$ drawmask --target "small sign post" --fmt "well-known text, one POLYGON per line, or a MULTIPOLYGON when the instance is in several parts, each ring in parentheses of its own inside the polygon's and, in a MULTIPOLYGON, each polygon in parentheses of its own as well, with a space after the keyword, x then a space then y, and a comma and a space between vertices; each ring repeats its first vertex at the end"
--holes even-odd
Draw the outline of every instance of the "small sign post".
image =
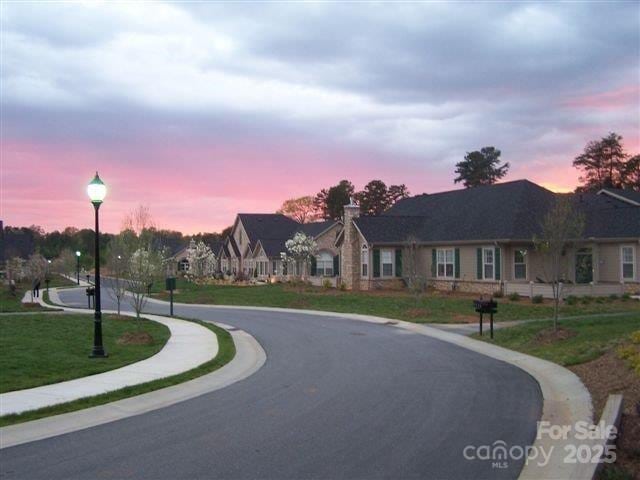
POLYGON ((170 293, 170 316, 173 316, 173 292, 175 289, 176 285, 176 281, 175 277, 169 277, 167 278, 166 279, 166 288, 170 293))

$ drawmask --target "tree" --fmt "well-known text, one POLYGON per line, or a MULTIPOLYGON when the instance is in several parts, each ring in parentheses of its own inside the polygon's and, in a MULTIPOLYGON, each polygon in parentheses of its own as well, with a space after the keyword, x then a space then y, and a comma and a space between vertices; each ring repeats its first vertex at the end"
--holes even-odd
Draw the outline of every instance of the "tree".
POLYGON ((200 279, 211 276, 215 273, 216 265, 216 257, 208 245, 201 241, 197 242, 192 239, 187 250, 187 259, 189 263, 189 267, 188 276, 196 279, 200 279))
POLYGON ((410 236, 406 241, 404 268, 408 287, 411 292, 413 292, 416 306, 417 307, 421 296, 425 291, 427 287, 427 282, 426 271, 422 267, 420 260, 420 246, 416 237, 410 236))
POLYGON ((373 180, 366 184, 363 190, 355 195, 355 196, 360 206, 361 213, 372 215, 377 215, 385 211, 389 206, 389 198, 387 186, 382 180, 373 180))
POLYGON ((506 175, 510 166, 508 162, 500 166, 500 159, 501 151, 490 146, 484 147, 479 151, 468 152, 462 162, 457 163, 455 173, 459 175, 454 179, 454 183, 463 182, 464 188, 470 188, 485 185, 491 185, 495 183, 506 175))
POLYGON ((533 239, 536 250, 542 255, 542 270, 546 282, 551 284, 554 302, 554 330, 557 330, 559 303, 562 296, 563 280, 567 275, 567 263, 565 258, 567 249, 581 236, 584 228, 584 217, 574 207, 569 197, 563 196, 557 198, 555 203, 546 214, 541 225, 541 237, 533 239))
MULTIPOLYGON (((44 279, 47 271, 48 263, 46 259, 41 255, 36 253, 31 255, 27 261, 25 265, 25 270, 27 277, 31 281, 33 286, 38 282, 42 282, 44 279)), ((33 289, 31 298, 33 302, 33 300, 33 289)))
POLYGON ((391 185, 388 189, 384 182, 380 180, 372 180, 366 185, 362 191, 355 194, 355 196, 360 205, 360 209, 362 213, 370 215, 377 215, 382 213, 392 206, 394 203, 400 199, 408 197, 409 193, 405 185, 391 185))
POLYGON ((25 278, 26 274, 25 267, 25 261, 23 258, 15 256, 10 259, 6 262, 6 267, 8 279, 9 281, 13 281, 17 283, 21 281, 25 278))
POLYGON ((120 315, 122 299, 126 296, 127 288, 128 269, 131 261, 131 253, 130 249, 133 242, 127 242, 126 237, 127 233, 125 232, 114 237, 110 243, 107 255, 107 265, 109 272, 109 287, 108 292, 112 299, 116 301, 117 305, 117 313, 120 315))
POLYGON ((624 171, 624 175, 623 186, 626 188, 637 191, 640 191, 640 154, 637 154, 629 159, 626 163, 624 171))
POLYGON ((277 212, 291 218, 296 221, 303 224, 318 220, 320 216, 313 197, 311 196, 304 196, 297 198, 289 199, 285 201, 277 212))
POLYGON ((306 278, 307 272, 307 268, 311 261, 311 258, 315 253, 317 249, 317 244, 313 238, 302 232, 297 232, 293 237, 285 242, 286 252, 281 252, 281 258, 283 262, 291 265, 296 263, 302 267, 302 279, 306 278))
POLYGON ((77 260, 75 255, 70 249, 66 248, 59 252, 58 256, 53 262, 53 268, 55 272, 61 275, 68 276, 72 276, 76 269, 76 264, 77 260))
POLYGON ((624 150, 621 142, 623 137, 611 131, 607 136, 598 141, 590 141, 584 149, 583 153, 574 159, 573 166, 582 171, 579 181, 583 183, 577 190, 583 192, 594 192, 604 188, 621 188, 625 185, 626 163, 628 155, 624 150))
POLYGON ((350 203, 350 199, 354 194, 355 189, 351 182, 347 180, 341 180, 338 184, 328 189, 322 189, 315 197, 314 202, 316 209, 320 212, 322 217, 326 220, 339 220, 342 218, 344 211, 343 209, 345 205, 350 203))

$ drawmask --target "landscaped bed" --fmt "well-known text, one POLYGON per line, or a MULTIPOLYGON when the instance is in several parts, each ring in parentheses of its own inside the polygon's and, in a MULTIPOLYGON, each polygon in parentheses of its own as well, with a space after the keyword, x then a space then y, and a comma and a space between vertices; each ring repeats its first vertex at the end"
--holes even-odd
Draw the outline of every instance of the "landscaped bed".
POLYGON ((170 330, 162 324, 143 319, 139 321, 131 317, 120 317, 113 315, 103 315, 103 341, 109 357, 103 359, 89 358, 93 341, 93 319, 92 315, 68 314, 53 314, 44 312, 31 315, 0 315, 0 363, 2 370, 0 377, 0 393, 64 381, 108 371, 150 357, 159 351, 170 337, 170 330), (148 335, 147 341, 140 341, 141 333, 148 335))
MULTIPOLYGON (((624 395, 624 410, 621 426, 621 435, 617 443, 617 463, 607 466, 600 475, 601 479, 618 478, 640 478, 640 314, 561 320, 556 333, 551 322, 532 322, 496 331, 493 342, 501 346, 546 359, 565 366, 578 375, 590 392, 593 399, 595 421, 599 419, 609 394, 620 393, 624 395)), ((492 341, 485 335, 482 340, 492 341)))
MULTIPOLYGON (((420 323, 430 322, 439 323, 460 323, 477 322, 477 316, 473 308, 473 300, 479 295, 451 294, 435 291, 429 291, 417 300, 411 293, 404 291, 371 291, 363 292, 343 291, 339 289, 281 284, 269 284, 260 286, 200 285, 179 279, 174 296, 174 302, 293 308, 376 315, 420 323)), ((564 316, 635 311, 640 314, 640 302, 624 298, 607 298, 581 300, 573 305, 563 305, 560 313, 564 316)), ((515 300, 499 298, 499 311, 495 321, 550 318, 554 309, 549 301, 536 305, 526 298, 515 300)), ((157 298, 168 300, 168 293, 159 289, 163 287, 159 283, 155 285, 157 298)))

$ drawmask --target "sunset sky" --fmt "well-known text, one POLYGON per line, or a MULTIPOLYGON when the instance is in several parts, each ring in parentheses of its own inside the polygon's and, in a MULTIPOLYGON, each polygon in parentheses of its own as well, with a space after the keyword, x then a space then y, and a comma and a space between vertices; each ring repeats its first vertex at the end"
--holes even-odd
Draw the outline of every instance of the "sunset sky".
POLYGON ((400 3, 396 4, 336 3, 148 3, 87 1, 83 2, 2 2, 1 7, 1 166, 1 220, 12 226, 42 225, 46 230, 92 226, 92 211, 84 188, 97 169, 110 190, 101 216, 106 231, 117 231, 125 213, 140 204, 148 205, 159 226, 189 233, 220 230, 232 222, 236 212, 272 212, 287 198, 312 194, 347 177, 360 189, 370 179, 406 184, 413 194, 453 189, 454 166, 467 152, 492 144, 512 166, 506 180, 526 178, 558 191, 575 188, 578 175, 570 163, 589 140, 599 139, 612 130, 622 135, 628 152, 640 152, 640 8, 637 2, 505 3, 400 3))

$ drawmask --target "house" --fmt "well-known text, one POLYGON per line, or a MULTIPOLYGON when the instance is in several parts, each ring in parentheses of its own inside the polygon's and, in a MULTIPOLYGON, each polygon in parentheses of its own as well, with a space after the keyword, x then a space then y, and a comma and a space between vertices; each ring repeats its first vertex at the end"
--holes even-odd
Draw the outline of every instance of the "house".
POLYGON ((357 204, 345 205, 343 227, 337 237, 336 245, 340 250, 340 280, 349 289, 401 288, 405 286, 408 267, 422 273, 428 282, 437 289, 489 294, 498 291, 529 296, 538 295, 551 296, 551 287, 545 280, 548 267, 542 255, 535 250, 533 239, 541 234, 541 221, 559 195, 569 195, 575 206, 585 217, 584 233, 564 255, 565 294, 584 295, 605 295, 640 291, 640 193, 611 189, 589 194, 557 194, 525 179, 488 186, 416 196, 401 200, 384 214, 377 216, 361 216, 357 204))
POLYGON ((320 283, 323 278, 332 278, 335 285, 335 278, 338 274, 339 265, 338 248, 335 244, 335 239, 342 226, 341 222, 327 221, 301 224, 290 218, 280 214, 252 214, 242 213, 237 215, 230 234, 220 250, 220 265, 223 272, 235 275, 239 272, 248 277, 261 279, 285 277, 302 273, 302 265, 288 265, 281 260, 281 253, 287 252, 285 243, 298 232, 302 232, 314 238, 318 246, 317 252, 311 263, 310 270, 313 283, 320 283))
MULTIPOLYGON (((191 242, 186 243, 178 246, 170 257, 172 268, 176 273, 183 274, 188 273, 189 269, 188 251, 191 242)), ((220 262, 219 251, 223 244, 222 242, 208 242, 207 244, 216 257, 217 266, 218 271, 220 268, 220 262)))

